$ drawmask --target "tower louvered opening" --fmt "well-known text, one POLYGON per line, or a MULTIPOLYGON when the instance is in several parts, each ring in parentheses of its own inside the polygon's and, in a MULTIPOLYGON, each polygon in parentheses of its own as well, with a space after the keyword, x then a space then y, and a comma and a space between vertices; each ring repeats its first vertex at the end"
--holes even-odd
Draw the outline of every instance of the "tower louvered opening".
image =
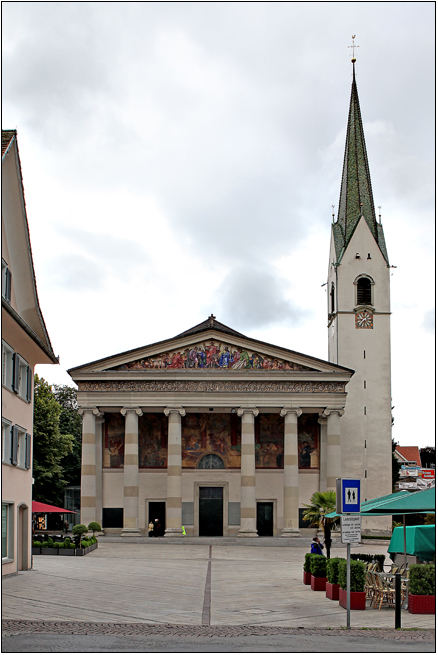
POLYGON ((367 278, 363 277, 358 280, 357 285, 357 305, 368 305, 372 304, 371 281, 367 278))

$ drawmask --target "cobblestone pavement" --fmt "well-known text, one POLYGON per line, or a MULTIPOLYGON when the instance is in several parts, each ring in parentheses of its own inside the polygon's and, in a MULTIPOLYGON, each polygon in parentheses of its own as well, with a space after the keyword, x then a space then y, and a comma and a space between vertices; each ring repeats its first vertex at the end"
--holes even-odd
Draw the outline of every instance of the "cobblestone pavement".
POLYGON ((424 630, 364 629, 353 628, 349 630, 344 629, 290 628, 270 626, 245 625, 235 626, 200 626, 134 623, 113 623, 34 621, 5 620, 1 622, 3 636, 9 636, 21 634, 36 634, 91 635, 103 635, 126 636, 130 635, 149 636, 155 635, 170 636, 213 637, 267 636, 284 635, 322 635, 328 638, 347 634, 351 636, 361 636, 368 635, 374 638, 404 641, 422 641, 435 642, 435 630, 424 630))

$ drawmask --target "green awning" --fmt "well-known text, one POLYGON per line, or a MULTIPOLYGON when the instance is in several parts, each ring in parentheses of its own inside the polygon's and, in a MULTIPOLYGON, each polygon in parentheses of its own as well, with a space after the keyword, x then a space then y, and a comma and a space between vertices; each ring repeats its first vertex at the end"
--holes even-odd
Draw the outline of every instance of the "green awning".
POLYGON ((435 512, 435 488, 430 488, 425 490, 408 494, 402 497, 395 497, 384 501, 366 509, 366 513, 381 513, 382 511, 386 514, 403 514, 414 513, 435 512))
MULTIPOLYGON (((362 502, 361 505, 361 512, 357 515, 368 516, 371 514, 375 516, 382 516, 390 514, 407 514, 435 512, 435 488, 431 488, 423 491, 415 492, 403 491, 362 502)), ((339 516, 335 511, 325 515, 326 518, 335 518, 339 516)))
MULTIPOLYGON (((417 556, 424 561, 433 561, 435 554, 435 525, 424 525, 420 526, 406 526, 406 554, 417 556)), ((403 527, 398 527, 394 529, 390 543, 388 547, 388 553, 392 554, 399 553, 404 553, 404 542, 403 527)))

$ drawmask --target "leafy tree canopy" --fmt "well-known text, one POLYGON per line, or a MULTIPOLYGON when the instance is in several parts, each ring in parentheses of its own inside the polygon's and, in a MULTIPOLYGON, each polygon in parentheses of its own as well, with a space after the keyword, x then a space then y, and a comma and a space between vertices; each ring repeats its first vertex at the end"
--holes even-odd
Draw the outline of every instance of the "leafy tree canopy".
POLYGON ((64 499, 64 488, 67 482, 64 473, 64 469, 61 462, 73 450, 74 438, 72 434, 63 432, 60 428, 60 418, 62 409, 55 396, 50 385, 42 378, 35 374, 34 383, 34 419, 33 442, 33 476, 35 480, 33 488, 33 499, 55 505, 63 505, 64 499))
POLYGON ((62 459, 61 463, 67 484, 79 486, 81 481, 81 458, 82 436, 82 420, 78 411, 77 394, 76 389, 65 385, 53 385, 52 390, 54 396, 61 407, 61 411, 59 419, 60 430, 62 434, 71 434, 74 438, 72 450, 62 459))

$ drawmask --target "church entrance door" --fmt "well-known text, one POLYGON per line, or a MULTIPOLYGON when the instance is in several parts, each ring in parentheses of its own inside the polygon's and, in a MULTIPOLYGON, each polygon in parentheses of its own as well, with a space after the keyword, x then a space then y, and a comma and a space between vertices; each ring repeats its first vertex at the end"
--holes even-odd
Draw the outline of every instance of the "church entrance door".
POLYGON ((149 510, 149 522, 155 523, 158 518, 158 529, 154 529, 153 537, 160 537, 164 536, 165 529, 166 525, 166 502, 148 502, 149 510))
POLYGON ((257 530, 259 537, 266 536, 273 537, 273 502, 257 502, 257 530))
POLYGON ((223 536, 223 487, 199 487, 199 536, 223 536))

